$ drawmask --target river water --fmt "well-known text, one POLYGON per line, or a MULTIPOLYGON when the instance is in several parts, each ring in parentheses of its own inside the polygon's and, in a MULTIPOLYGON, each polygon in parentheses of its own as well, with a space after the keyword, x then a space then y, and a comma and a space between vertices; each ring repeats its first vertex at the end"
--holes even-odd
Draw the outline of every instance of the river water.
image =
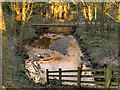
POLYGON ((44 49, 49 49, 49 46, 55 41, 59 39, 64 36, 69 35, 71 34, 72 28, 70 27, 40 27, 35 30, 37 35, 39 39, 35 40, 32 42, 31 42, 30 46, 32 47, 44 49))

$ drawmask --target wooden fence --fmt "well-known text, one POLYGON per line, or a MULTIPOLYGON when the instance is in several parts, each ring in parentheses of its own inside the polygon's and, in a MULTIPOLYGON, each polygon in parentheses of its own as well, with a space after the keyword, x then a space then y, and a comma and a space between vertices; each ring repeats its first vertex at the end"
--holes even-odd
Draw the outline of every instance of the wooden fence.
POLYGON ((63 70, 60 68, 59 67, 59 71, 49 71, 48 69, 46 70, 47 78, 47 85, 51 83, 49 82, 57 79, 50 79, 50 77, 54 77, 53 78, 57 77, 60 78, 56 80, 58 81, 60 86, 65 84, 62 83, 65 82, 72 82, 77 83, 77 87, 79 88, 83 86, 82 83, 92 84, 104 86, 102 87, 107 88, 113 88, 117 87, 115 88, 120 88, 120 67, 114 68, 112 68, 109 64, 106 68, 94 69, 88 69, 82 70, 82 68, 78 67, 78 70, 63 70), (85 78, 89 77, 94 78, 94 81, 82 81, 81 78, 83 78, 87 77, 85 78), (75 77, 78 79, 76 80, 66 80, 64 79, 63 81, 62 77, 69 77, 73 78, 71 77, 75 77), (62 74, 68 72, 67 73, 75 72, 78 74, 76 75, 64 75, 62 74), (81 74, 84 72, 90 72, 93 74, 89 75, 85 75, 81 74), (54 74, 57 73, 57 75, 51 75, 49 74, 54 74), (96 80, 99 79, 101 80, 96 80))

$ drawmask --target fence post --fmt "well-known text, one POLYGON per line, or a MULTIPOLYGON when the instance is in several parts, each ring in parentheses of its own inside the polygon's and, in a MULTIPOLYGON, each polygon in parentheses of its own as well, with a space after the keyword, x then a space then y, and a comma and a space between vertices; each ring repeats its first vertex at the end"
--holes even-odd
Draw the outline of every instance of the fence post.
POLYGON ((46 75, 47 81, 47 85, 49 85, 49 73, 48 75, 49 72, 47 68, 46 71, 46 75))
POLYGON ((106 72, 106 77, 105 88, 109 88, 110 86, 111 80, 112 70, 111 72, 112 67, 109 65, 107 65, 106 72))
POLYGON ((59 84, 61 87, 62 84, 62 80, 61 79, 62 71, 60 67, 59 69, 59 84))
POLYGON ((80 88, 81 84, 81 69, 82 68, 78 67, 78 72, 77 83, 77 87, 80 88))

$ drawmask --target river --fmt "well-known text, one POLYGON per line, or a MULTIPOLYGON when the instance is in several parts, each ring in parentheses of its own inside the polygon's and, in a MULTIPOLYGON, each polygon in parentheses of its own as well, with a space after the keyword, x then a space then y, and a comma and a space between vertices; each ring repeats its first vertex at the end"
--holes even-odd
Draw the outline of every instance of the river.
POLYGON ((51 44, 55 41, 59 39, 64 36, 70 35, 72 30, 72 28, 70 27, 40 27, 35 30, 35 31, 37 35, 37 37, 40 39, 35 40, 32 42, 31 42, 30 46, 33 47, 37 48, 48 49, 51 44))

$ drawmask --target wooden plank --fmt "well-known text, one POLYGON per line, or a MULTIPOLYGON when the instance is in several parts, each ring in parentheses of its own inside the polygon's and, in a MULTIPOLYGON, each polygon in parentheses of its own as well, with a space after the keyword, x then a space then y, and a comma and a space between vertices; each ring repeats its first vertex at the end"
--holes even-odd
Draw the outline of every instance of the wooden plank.
POLYGON ((105 71, 107 69, 103 68, 101 69, 86 69, 82 70, 82 72, 89 71, 105 71))
POLYGON ((49 73, 58 73, 60 71, 49 71, 49 73))
POLYGON ((81 84, 81 69, 82 68, 78 67, 78 72, 77 83, 77 87, 80 88, 81 84))
POLYGON ((96 84, 100 84, 104 85, 106 83, 104 82, 93 81, 81 81, 81 83, 91 83, 96 84))
POLYGON ((92 77, 96 78, 106 78, 106 76, 104 75, 96 75, 92 77))
POLYGON ((59 84, 61 87, 62 83, 62 76, 61 78, 62 73, 62 69, 60 67, 59 70, 59 84))
POLYGON ((89 77, 100 78, 105 78, 105 75, 81 75, 81 77, 89 77))
POLYGON ((95 82, 95 84, 100 84, 104 85, 106 83, 104 82, 95 82))
MULTIPOLYGON (((79 75, 61 75, 61 77, 77 77, 79 75)), ((59 77, 59 75, 49 75, 49 77, 59 77)), ((84 77, 84 76, 83 75, 83 77, 84 77)), ((91 76, 90 75, 90 77, 91 77, 91 76)))
POLYGON ((62 82, 76 82, 77 84, 77 80, 62 80, 62 82))
POLYGON ((64 70, 61 72, 78 72, 78 70, 64 70))
POLYGON ((62 77, 77 77, 77 75, 62 75, 62 77))
POLYGON ((115 67, 111 70, 116 71, 120 71, 120 67, 115 67))
MULTIPOLYGON (((73 87, 77 87, 77 85, 74 85, 62 84, 62 86, 66 86, 73 87)), ((69 89, 68 88, 68 90, 69 90, 69 89)), ((73 89, 72 88, 72 90, 73 90, 73 89)), ((75 90, 76 90, 76 89, 75 88, 75 90)))
POLYGON ((48 71, 49 73, 48 69, 46 69, 46 73, 47 81, 47 85, 49 85, 49 78, 48 71))
POLYGON ((120 85, 120 83, 116 82, 111 82, 111 86, 116 86, 120 85))
POLYGON ((81 83, 95 83, 95 81, 81 81, 81 83))
POLYGON ((59 77, 59 75, 49 75, 49 77, 59 77))
POLYGON ((49 79, 49 81, 52 80, 60 81, 57 79, 49 79))
POLYGON ((95 77, 92 75, 81 75, 81 77, 95 77))
POLYGON ((119 78, 120 80, 120 76, 119 75, 115 75, 111 78, 117 78, 118 79, 119 78))
POLYGON ((106 77, 105 88, 109 88, 110 86, 111 80, 112 68, 110 65, 107 65, 106 72, 106 77))

